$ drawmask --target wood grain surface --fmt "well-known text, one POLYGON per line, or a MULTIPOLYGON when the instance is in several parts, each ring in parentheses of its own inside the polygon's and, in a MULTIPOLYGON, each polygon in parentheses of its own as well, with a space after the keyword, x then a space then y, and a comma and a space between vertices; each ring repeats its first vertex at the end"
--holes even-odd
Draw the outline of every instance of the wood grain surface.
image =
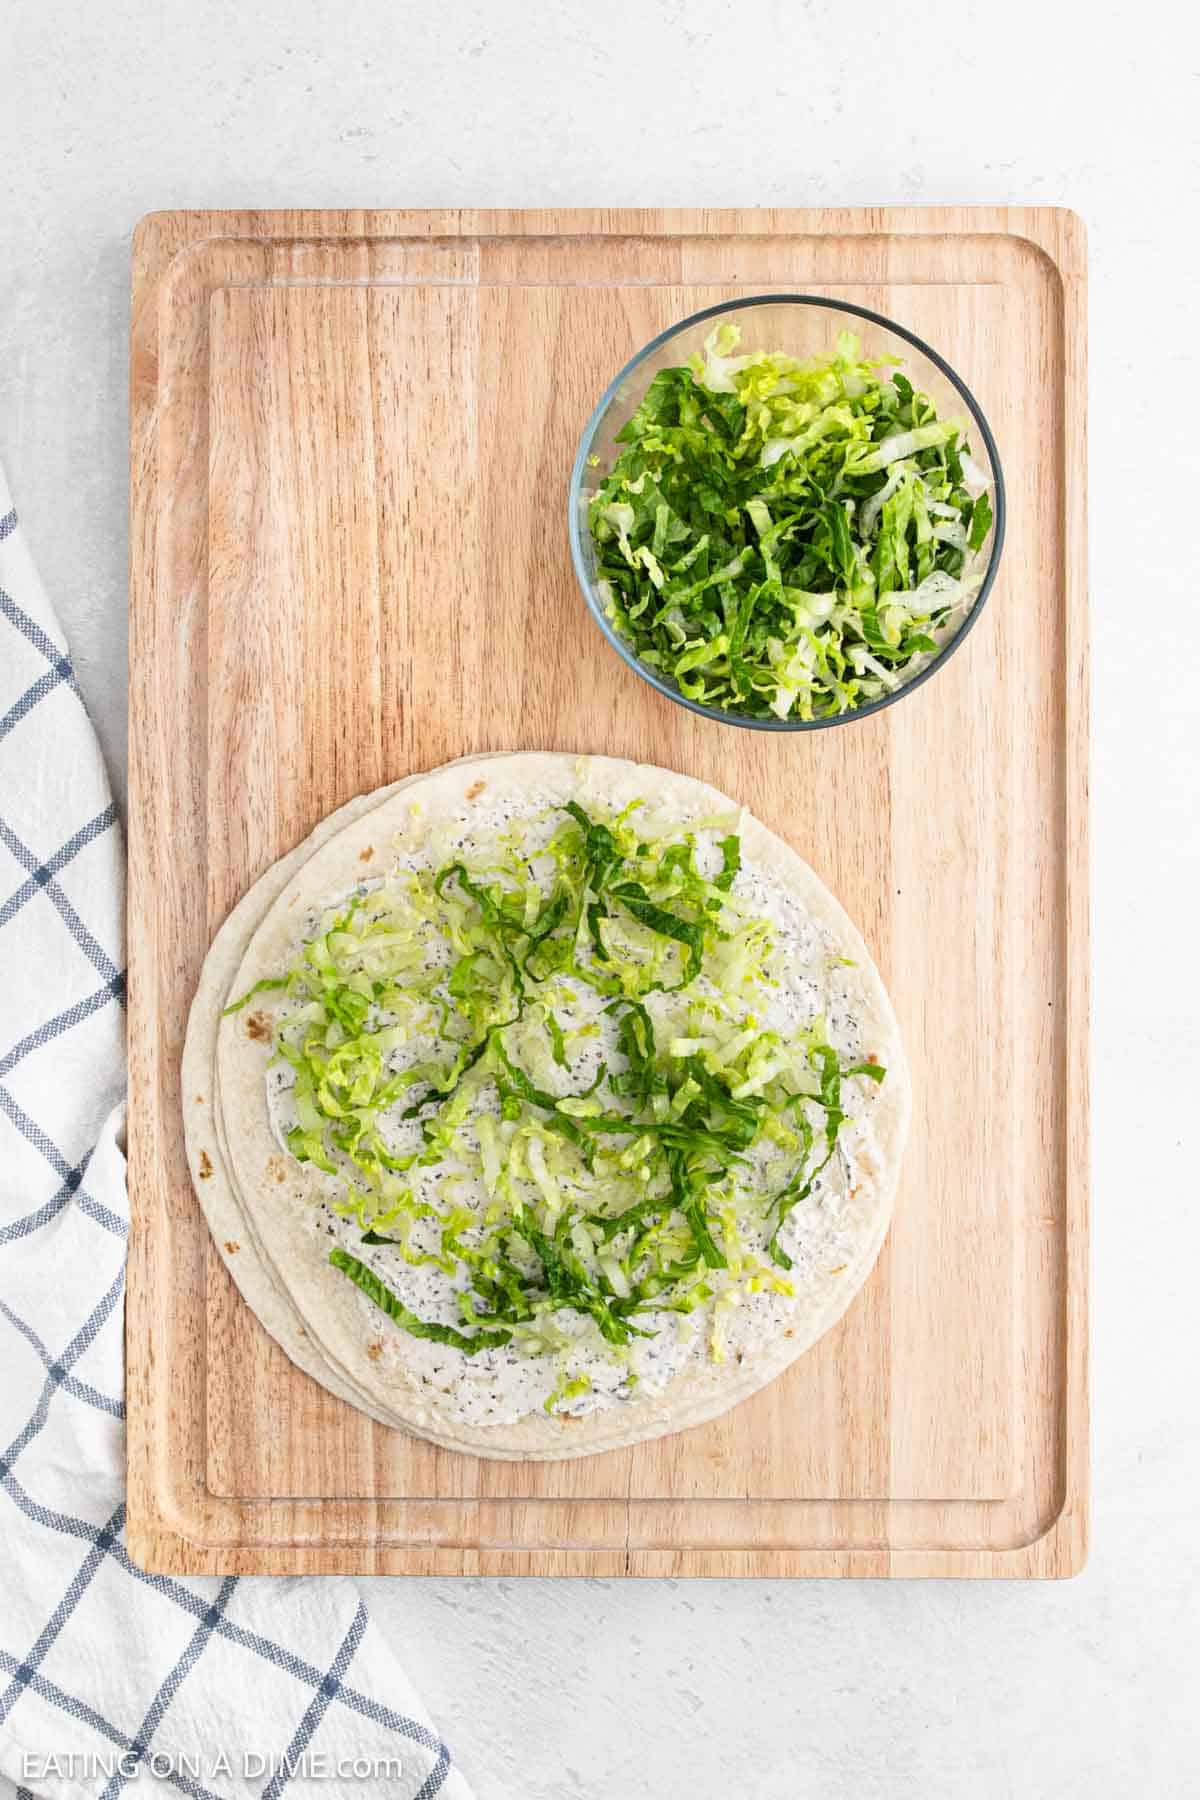
POLYGON ((1083 247, 1078 220, 1057 210, 908 210, 864 213, 156 214, 138 227, 134 263, 131 593, 129 1533, 136 1560, 166 1571, 644 1574, 1070 1574, 1086 1545, 1086 690, 1083 247), (178 1066, 187 1008, 207 942, 252 880, 346 798, 461 754, 553 747, 643 757, 713 782, 743 801, 815 865, 863 929, 892 991, 914 1065, 915 1121, 894 1225, 876 1272, 841 1324, 770 1388, 708 1427, 571 1464, 512 1465, 459 1456, 377 1426, 296 1371, 248 1312, 208 1239, 183 1159, 178 1066), (1002 574, 971 640, 922 691, 872 719, 790 740, 710 725, 656 695, 612 656, 583 608, 565 544, 566 478, 583 423, 613 372, 656 331, 699 307, 774 288, 850 298, 901 322, 938 348, 977 394, 1000 444, 1011 510, 1002 574))

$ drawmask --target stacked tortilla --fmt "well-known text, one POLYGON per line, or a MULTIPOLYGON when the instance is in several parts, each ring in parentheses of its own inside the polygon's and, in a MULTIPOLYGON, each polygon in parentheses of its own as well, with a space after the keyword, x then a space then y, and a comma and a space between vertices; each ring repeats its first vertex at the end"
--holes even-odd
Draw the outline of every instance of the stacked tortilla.
POLYGON ((854 1201, 842 1225, 848 1250, 838 1268, 807 1282, 803 1306, 784 1330, 736 1360, 689 1365, 658 1394, 626 1397, 571 1419, 538 1408, 500 1425, 465 1422, 450 1393, 392 1354, 379 1356, 379 1332, 404 1337, 386 1318, 365 1324, 363 1297, 328 1260, 329 1238, 319 1225, 319 1188, 276 1136, 266 1090, 273 1045, 269 1002, 259 1013, 224 1016, 226 1007, 260 981, 282 974, 300 951, 313 910, 354 892, 365 876, 386 876, 392 845, 453 825, 484 806, 518 816, 532 806, 574 798, 614 812, 639 797, 682 823, 736 809, 729 799, 689 777, 613 759, 522 753, 465 760, 360 797, 332 815, 256 883, 225 921, 206 958, 190 1018, 181 1073, 186 1135, 193 1183, 216 1243, 244 1299, 294 1363, 328 1389, 380 1421, 454 1449, 501 1458, 574 1458, 702 1424, 764 1386, 839 1319, 873 1267, 889 1223, 910 1112, 910 1089, 898 1027, 879 974, 842 907, 795 852, 751 817, 741 814, 742 854, 784 888, 853 972, 854 1008, 863 1043, 889 1073, 871 1100, 869 1148, 859 1159, 854 1201))

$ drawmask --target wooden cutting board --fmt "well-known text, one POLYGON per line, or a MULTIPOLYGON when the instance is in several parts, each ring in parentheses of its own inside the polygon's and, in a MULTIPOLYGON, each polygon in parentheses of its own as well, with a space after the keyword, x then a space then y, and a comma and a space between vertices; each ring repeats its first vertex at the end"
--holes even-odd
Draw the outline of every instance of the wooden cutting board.
POLYGON ((1087 922, 1083 232, 1074 215, 1046 208, 860 212, 162 213, 142 221, 135 237, 131 425, 130 1178, 133 1220, 128 1301, 129 1545, 137 1562, 159 1571, 642 1574, 1065 1575, 1082 1565, 1086 1539, 1087 922), (296 1371, 247 1311, 208 1237, 184 1162, 178 1068, 187 1008, 209 939, 249 883, 350 796, 467 753, 519 748, 600 752, 649 759, 713 782, 743 801, 814 864, 864 930, 894 997, 914 1067, 915 1118, 894 1225, 876 1272, 839 1327, 766 1391, 705 1428, 568 1464, 511 1465, 454 1455, 374 1424, 296 1371), (583 424, 614 371, 656 331, 700 307, 771 289, 844 297, 886 314, 936 346, 975 391, 995 431, 1008 483, 1009 532, 998 584, 972 638, 937 677, 900 705, 844 728, 790 739, 714 726, 661 699, 616 659, 590 621, 572 575, 565 528, 568 473, 583 424))

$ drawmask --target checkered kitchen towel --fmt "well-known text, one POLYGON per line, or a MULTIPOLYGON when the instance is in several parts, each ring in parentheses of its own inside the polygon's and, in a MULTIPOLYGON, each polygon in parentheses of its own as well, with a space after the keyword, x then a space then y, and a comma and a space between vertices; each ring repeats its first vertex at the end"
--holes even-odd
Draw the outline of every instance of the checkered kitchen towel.
POLYGON ((61 633, 38 580, 0 472, 0 1796, 185 1795, 202 1798, 392 1795, 397 1800, 467 1800, 468 1790, 350 1582, 252 1579, 177 1581, 138 1572, 124 1550, 122 1305, 127 1219, 122 1141, 123 1045, 122 844, 98 747, 84 711, 61 633))

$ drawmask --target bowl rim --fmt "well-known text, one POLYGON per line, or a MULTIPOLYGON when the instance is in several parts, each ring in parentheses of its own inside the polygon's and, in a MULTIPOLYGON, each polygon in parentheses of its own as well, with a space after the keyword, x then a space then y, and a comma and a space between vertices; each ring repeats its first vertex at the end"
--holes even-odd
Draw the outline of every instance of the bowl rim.
POLYGON ((848 724, 872 716, 914 692, 942 668, 976 624, 994 584, 1004 546, 1007 512, 1005 477, 994 435, 974 394, 950 363, 918 334, 881 313, 857 303, 797 292, 759 294, 702 308, 654 335, 610 380, 585 425, 573 463, 568 490, 568 535, 575 574, 590 614, 609 643, 629 667, 660 694, 700 716, 736 728, 782 732, 812 731, 848 724), (773 304, 815 306, 865 319, 908 342, 939 370, 963 400, 984 444, 994 477, 994 516, 989 561, 978 596, 961 626, 920 673, 893 691, 852 710, 814 720, 763 718, 726 711, 690 698, 641 661, 602 612, 584 564, 579 499, 582 493, 591 441, 616 392, 649 356, 679 333, 706 320, 728 316, 749 308, 773 304))

